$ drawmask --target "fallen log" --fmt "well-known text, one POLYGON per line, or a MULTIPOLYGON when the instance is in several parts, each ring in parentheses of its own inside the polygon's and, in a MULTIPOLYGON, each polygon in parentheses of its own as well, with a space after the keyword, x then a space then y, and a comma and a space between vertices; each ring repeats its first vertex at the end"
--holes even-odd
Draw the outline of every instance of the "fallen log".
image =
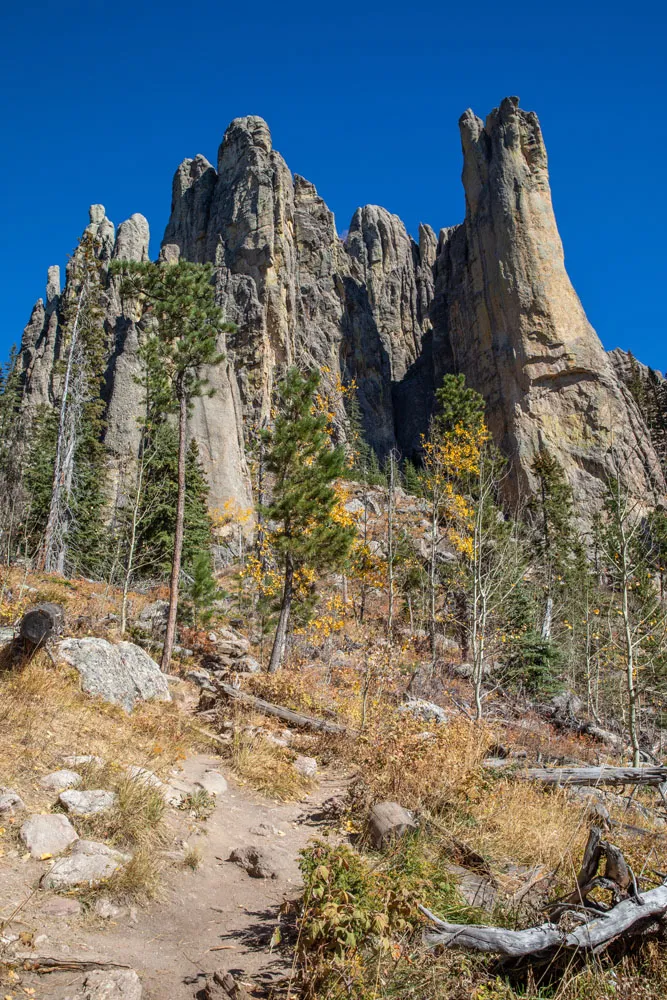
POLYGON ((596 767, 577 767, 531 768, 516 771, 516 777, 549 785, 567 785, 590 786, 608 785, 615 786, 628 785, 659 786, 667 780, 667 766, 645 767, 613 767, 604 765, 596 767))
POLYGON ((218 689, 229 698, 250 706, 260 713, 278 718, 299 728, 305 728, 321 732, 335 734, 343 734, 349 732, 347 728, 341 725, 301 714, 286 708, 272 704, 258 697, 242 691, 222 682, 218 682, 218 689))
POLYGON ((493 926, 452 924, 441 920, 425 907, 419 908, 438 930, 425 931, 425 943, 432 948, 440 946, 461 948, 490 953, 495 953, 514 958, 531 955, 539 956, 552 950, 573 950, 596 951, 609 945, 620 936, 640 933, 650 921, 663 920, 667 912, 667 883, 643 894, 641 904, 633 897, 624 900, 605 913, 595 914, 594 919, 567 932, 549 922, 524 930, 517 931, 493 926))

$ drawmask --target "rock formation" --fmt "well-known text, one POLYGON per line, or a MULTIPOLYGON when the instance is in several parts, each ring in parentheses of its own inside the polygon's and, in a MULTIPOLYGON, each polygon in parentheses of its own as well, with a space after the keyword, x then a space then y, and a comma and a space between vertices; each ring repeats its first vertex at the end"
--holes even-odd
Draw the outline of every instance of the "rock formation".
MULTIPOLYGON (((244 451, 267 413, 279 368, 296 361, 355 382, 366 436, 381 457, 395 446, 405 455, 415 455, 433 409, 434 392, 446 372, 460 372, 483 394, 494 439, 511 459, 511 483, 515 495, 531 491, 531 462, 542 447, 552 452, 563 465, 582 507, 597 501, 611 467, 612 446, 629 485, 648 496, 664 489, 662 473, 640 413, 587 319, 567 275, 550 197, 546 152, 536 115, 519 109, 517 98, 507 98, 483 122, 469 110, 461 117, 466 215, 464 223, 436 233, 421 225, 417 243, 397 217, 374 205, 361 206, 355 213, 344 241, 337 234, 334 217, 309 181, 291 173, 272 145, 268 124, 254 116, 234 120, 225 132, 215 168, 201 155, 183 161, 174 176, 171 214, 161 246, 160 259, 214 263, 218 301, 237 331, 220 344, 226 359, 210 376, 216 394, 198 401, 190 423, 209 476, 213 506, 232 498, 245 507, 251 498, 244 451)), ((139 328, 109 280, 107 317, 110 351, 106 383, 107 421, 106 441, 112 467, 118 469, 137 452, 140 391, 136 381, 139 328)), ((27 410, 54 401, 53 366, 59 353, 58 327, 61 296, 57 269, 50 269, 46 302, 38 301, 24 334, 21 352, 27 410)), ((119 225, 117 237, 101 206, 92 206, 88 231, 95 230, 102 259, 148 260, 148 225, 140 214, 119 225)), ((337 414, 344 434, 344 413, 337 414)))

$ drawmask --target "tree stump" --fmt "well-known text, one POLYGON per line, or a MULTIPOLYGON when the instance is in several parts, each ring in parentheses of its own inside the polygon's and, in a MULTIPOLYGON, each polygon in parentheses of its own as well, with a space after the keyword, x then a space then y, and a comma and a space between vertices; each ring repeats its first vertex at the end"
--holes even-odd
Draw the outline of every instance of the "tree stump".
POLYGON ((51 638, 60 634, 64 623, 64 610, 62 606, 54 603, 43 603, 27 611, 20 624, 19 638, 29 645, 36 647, 43 645, 51 638))

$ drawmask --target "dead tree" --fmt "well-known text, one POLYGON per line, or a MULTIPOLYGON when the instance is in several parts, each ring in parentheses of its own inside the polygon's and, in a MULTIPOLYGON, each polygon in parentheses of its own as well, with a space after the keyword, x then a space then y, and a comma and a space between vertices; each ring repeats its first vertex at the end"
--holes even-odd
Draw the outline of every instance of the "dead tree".
POLYGON ((425 942, 432 948, 440 946, 460 948, 518 958, 548 959, 563 951, 597 954, 620 938, 629 939, 663 929, 667 914, 667 880, 657 887, 640 894, 636 879, 619 848, 602 839, 601 831, 594 827, 591 831, 574 891, 552 904, 550 921, 522 930, 514 930, 491 926, 453 924, 442 920, 424 907, 419 907, 435 928, 425 931, 425 942), (588 897, 594 888, 608 891, 611 895, 611 904, 601 903, 588 897), (599 864, 604 860, 605 866, 603 873, 598 875, 599 864))

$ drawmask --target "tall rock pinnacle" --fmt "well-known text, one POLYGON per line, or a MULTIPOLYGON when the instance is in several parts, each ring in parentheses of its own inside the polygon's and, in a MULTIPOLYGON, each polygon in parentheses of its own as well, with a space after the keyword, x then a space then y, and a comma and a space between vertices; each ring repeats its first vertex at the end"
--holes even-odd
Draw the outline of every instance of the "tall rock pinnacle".
POLYGON ((635 404, 620 384, 600 341, 588 321, 565 269, 563 250, 552 207, 545 146, 536 114, 519 109, 518 98, 506 98, 484 123, 469 110, 459 120, 464 158, 463 177, 466 199, 466 222, 444 242, 436 295, 444 296, 450 361, 487 400, 490 425, 498 444, 514 459, 516 486, 524 492, 531 487, 530 464, 540 448, 547 448, 564 467, 578 497, 598 496, 612 467, 610 449, 613 445, 628 481, 645 494, 662 487, 662 475, 635 404))
MULTIPOLYGON (((337 234, 334 217, 311 182, 292 173, 273 145, 268 124, 256 115, 234 119, 224 133, 215 168, 202 154, 182 161, 173 179, 171 214, 161 246, 160 259, 213 263, 218 303, 237 332, 219 338, 225 361, 208 373, 215 395, 196 400, 189 426, 207 471, 212 506, 221 508, 230 498, 245 507, 251 503, 245 448, 270 410, 271 392, 282 367, 295 362, 322 370, 325 388, 354 379, 366 438, 382 458, 396 445, 404 456, 417 457, 444 373, 459 372, 484 396, 492 434, 511 461, 509 482, 515 497, 533 489, 532 462, 541 448, 550 451, 563 465, 585 520, 599 503, 607 476, 613 471, 612 448, 627 484, 648 498, 665 489, 662 473, 643 419, 589 323, 568 277, 551 201, 546 152, 538 120, 510 96, 483 122, 469 110, 460 119, 466 211, 464 223, 435 232, 422 224, 417 243, 397 216, 371 204, 356 209, 344 241, 337 234)), ((139 391, 137 376, 140 317, 124 314, 115 279, 108 278, 106 324, 111 342, 106 381, 106 443, 117 489, 138 448, 139 391)), ((55 401, 53 373, 62 346, 58 328, 62 297, 57 269, 50 269, 46 300, 36 304, 22 341, 26 415, 55 401)), ((101 205, 91 206, 88 230, 98 239, 100 260, 148 260, 148 223, 136 214, 114 230, 101 205)), ((340 435, 345 435, 345 412, 339 400, 334 421, 340 435)))

